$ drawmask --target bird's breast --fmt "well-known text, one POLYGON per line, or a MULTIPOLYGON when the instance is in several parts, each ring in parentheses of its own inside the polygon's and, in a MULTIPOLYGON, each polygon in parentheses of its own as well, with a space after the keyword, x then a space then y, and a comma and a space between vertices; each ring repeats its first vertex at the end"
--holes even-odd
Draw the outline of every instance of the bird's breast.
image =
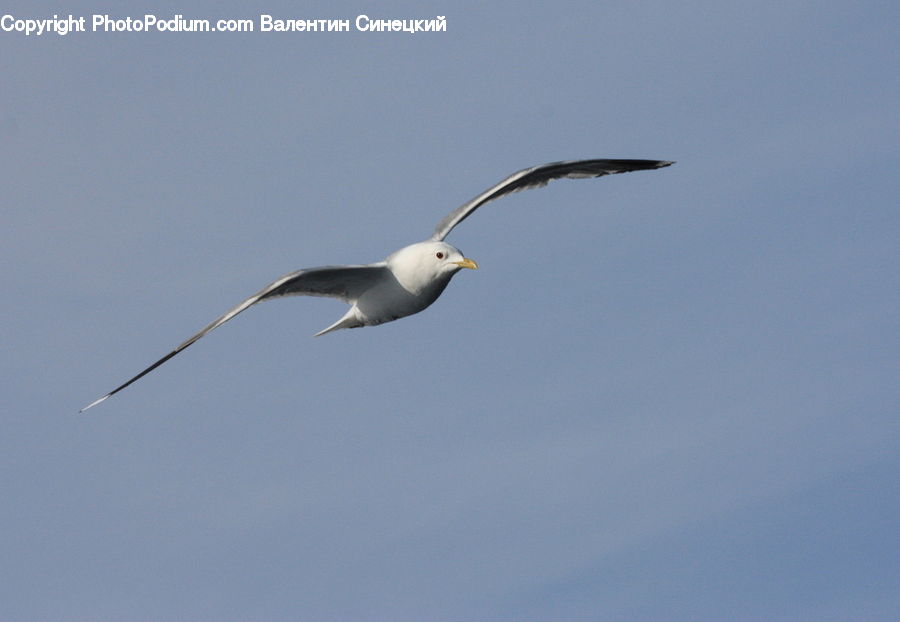
POLYGON ((364 321, 368 324, 378 324, 401 318, 422 311, 433 303, 440 295, 447 286, 449 279, 432 282, 425 285, 417 290, 410 290, 402 285, 395 279, 388 279, 372 288, 356 301, 356 306, 364 321))

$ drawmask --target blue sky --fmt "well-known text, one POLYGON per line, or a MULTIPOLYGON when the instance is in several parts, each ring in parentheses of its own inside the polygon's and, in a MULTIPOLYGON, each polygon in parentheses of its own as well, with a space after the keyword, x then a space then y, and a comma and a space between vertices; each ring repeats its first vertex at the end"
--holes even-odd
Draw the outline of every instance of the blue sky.
MULTIPOLYGON (((478 620, 894 620, 900 617, 898 442, 898 156, 896 4, 818 2, 304 3, 120 4, 115 15, 210 18, 278 17, 448 19, 444 33, 91 33, 38 37, 0 32, 3 307, 0 436, 0 620, 17 621, 478 620), (447 238, 482 266, 458 275, 434 307, 398 323, 310 338, 344 312, 337 301, 296 298, 256 306, 85 416, 76 411, 146 366, 219 314, 285 272, 315 265, 371 262, 428 235, 441 216, 515 170, 548 161, 596 157, 672 159, 675 167, 593 180, 563 181, 489 204, 447 238)), ((1 12, 25 18, 104 12, 98 5, 11 2, 1 12)))

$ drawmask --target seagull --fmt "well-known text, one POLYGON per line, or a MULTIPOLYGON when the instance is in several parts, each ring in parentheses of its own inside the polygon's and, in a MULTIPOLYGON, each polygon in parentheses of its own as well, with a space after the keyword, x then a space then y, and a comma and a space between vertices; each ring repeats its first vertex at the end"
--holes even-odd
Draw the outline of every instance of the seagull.
POLYGON ((463 269, 478 269, 478 264, 444 241, 450 232, 482 205, 511 193, 547 185, 550 181, 563 178, 591 178, 627 172, 662 168, 675 163, 670 161, 629 159, 591 159, 555 162, 524 169, 509 176, 451 212, 438 223, 429 239, 401 248, 382 261, 364 265, 329 266, 298 270, 282 276, 216 319, 157 361, 121 385, 78 411, 83 412, 101 403, 155 369, 215 329, 258 302, 269 299, 295 295, 329 297, 345 301, 351 306, 341 318, 315 335, 320 336, 340 329, 379 325, 420 312, 428 307, 439 297, 455 274, 463 269))

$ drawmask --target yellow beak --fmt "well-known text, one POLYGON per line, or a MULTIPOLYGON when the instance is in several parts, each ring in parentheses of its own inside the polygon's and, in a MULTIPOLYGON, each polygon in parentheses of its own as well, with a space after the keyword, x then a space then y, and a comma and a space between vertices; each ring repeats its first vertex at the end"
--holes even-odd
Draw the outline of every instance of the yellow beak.
POLYGON ((461 267, 461 268, 478 269, 478 264, 474 260, 464 257, 462 261, 452 262, 455 264, 461 267))

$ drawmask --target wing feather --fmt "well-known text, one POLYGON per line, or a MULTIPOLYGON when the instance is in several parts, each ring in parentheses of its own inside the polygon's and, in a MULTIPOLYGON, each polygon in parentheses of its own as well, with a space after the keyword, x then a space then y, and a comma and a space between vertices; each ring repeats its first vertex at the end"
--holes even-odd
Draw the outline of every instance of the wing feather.
POLYGON ((511 175, 453 211, 437 224, 431 239, 438 241, 444 240, 451 230, 464 220, 478 208, 486 203, 511 193, 533 188, 541 187, 553 180, 563 178, 573 179, 599 177, 605 175, 660 168, 674 164, 669 161, 617 159, 593 159, 586 160, 555 162, 525 169, 511 175))
POLYGON ((220 326, 251 306, 265 299, 284 296, 301 295, 334 297, 349 302, 353 302, 388 270, 382 263, 360 266, 331 266, 295 271, 281 277, 228 311, 206 326, 178 346, 172 351, 115 389, 78 411, 83 412, 107 399, 158 367, 216 328, 220 326))

